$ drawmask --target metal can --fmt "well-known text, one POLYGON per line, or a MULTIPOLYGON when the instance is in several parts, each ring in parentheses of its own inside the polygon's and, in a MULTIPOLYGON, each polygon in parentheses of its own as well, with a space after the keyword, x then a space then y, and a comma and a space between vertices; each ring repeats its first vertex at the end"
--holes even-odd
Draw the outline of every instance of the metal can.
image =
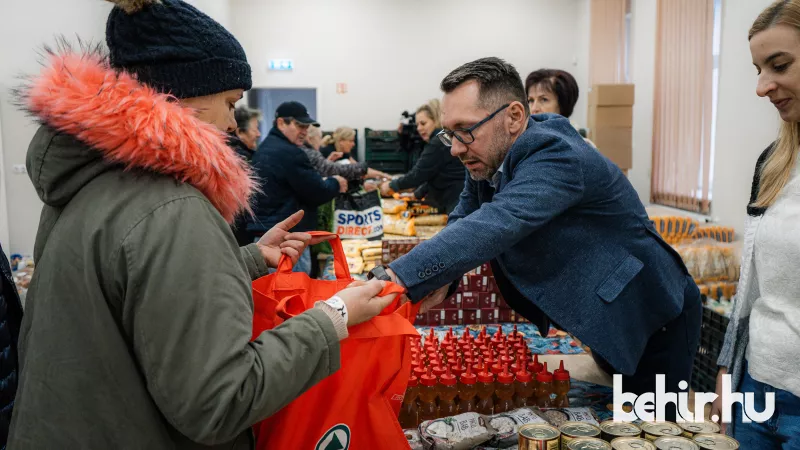
POLYGON ((720 429, 719 425, 713 422, 707 421, 703 422, 698 422, 690 423, 692 422, 680 423, 679 425, 684 431, 682 434, 683 437, 692 438, 698 434, 715 434, 719 433, 720 429))
POLYGON ((620 437, 622 438, 617 438, 611 441, 611 446, 613 450, 657 450, 654 444, 644 439, 637 437, 620 437))
POLYGON ((560 433, 558 429, 552 426, 545 424, 529 424, 519 428, 518 450, 559 450, 560 438, 560 433))
POLYGON ((659 450, 699 450, 699 446, 695 443, 688 439, 683 437, 668 436, 664 437, 661 437, 655 440, 654 445, 659 450))
POLYGON ((721 434, 699 434, 694 437, 694 441, 700 449, 715 449, 713 450, 721 449, 738 450, 740 446, 739 442, 732 438, 721 434))
POLYGON ((614 439, 622 437, 639 437, 643 431, 637 425, 621 422, 615 422, 612 420, 601 422, 600 426, 602 439, 610 443, 614 439))
POLYGON ((652 442, 661 437, 668 436, 681 436, 683 432, 683 429, 673 422, 643 422, 641 425, 642 432, 642 437, 652 442))
MULTIPOLYGON (((610 444, 600 439, 594 438, 577 438, 570 441, 566 447, 562 446, 562 450, 613 450, 610 444)), ((563 441, 563 435, 562 438, 563 441)))
POLYGON ((591 424, 582 422, 566 422, 558 428, 561 433, 561 450, 567 450, 570 442, 575 439, 584 437, 599 438, 601 434, 601 430, 597 427, 591 424))

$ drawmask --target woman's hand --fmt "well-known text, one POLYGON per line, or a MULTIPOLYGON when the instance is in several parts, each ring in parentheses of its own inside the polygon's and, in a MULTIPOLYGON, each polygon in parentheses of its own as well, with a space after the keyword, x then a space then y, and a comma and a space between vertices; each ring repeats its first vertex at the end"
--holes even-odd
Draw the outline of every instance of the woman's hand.
POLYGON ((345 289, 336 294, 341 299, 346 306, 347 310, 348 321, 347 326, 350 327, 367 321, 376 316, 393 302, 398 294, 391 294, 387 296, 377 297, 387 283, 376 279, 368 282, 357 281, 351 284, 345 289))
POLYGON ((393 192, 390 186, 390 184, 388 181, 383 183, 380 186, 380 190, 381 196, 386 197, 387 197, 391 196, 393 192))
POLYGON ((334 162, 337 161, 343 157, 343 153, 342 152, 334 151, 327 157, 328 161, 334 162))
POLYGON ((727 368, 721 366, 717 374, 716 389, 717 399, 712 403, 710 413, 711 418, 716 415, 718 419, 716 422, 720 427, 720 433, 725 435, 727 428, 727 424, 722 421, 723 414, 722 413, 722 382, 723 376, 727 374, 727 368))
POLYGON ((370 168, 368 168, 365 178, 377 179, 391 179, 390 175, 380 171, 370 168))
POLYGON ((330 239, 334 236, 318 237, 313 237, 307 233, 291 233, 290 230, 300 222, 304 215, 304 211, 300 210, 285 220, 279 223, 262 236, 257 245, 268 266, 272 268, 277 268, 281 255, 285 254, 291 258, 293 264, 296 264, 301 255, 308 245, 315 245, 330 239))

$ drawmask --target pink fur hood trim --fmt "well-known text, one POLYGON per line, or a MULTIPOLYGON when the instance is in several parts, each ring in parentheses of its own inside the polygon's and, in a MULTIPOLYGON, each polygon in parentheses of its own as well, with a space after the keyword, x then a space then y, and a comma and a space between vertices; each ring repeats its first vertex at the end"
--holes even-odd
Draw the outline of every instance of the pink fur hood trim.
POLYGON ((106 161, 123 164, 128 169, 142 169, 166 175, 195 187, 205 196, 228 222, 232 223, 237 214, 244 211, 250 212, 249 197, 257 188, 248 164, 238 156, 226 143, 226 135, 213 126, 197 119, 191 109, 182 106, 171 97, 142 84, 129 74, 116 71, 109 66, 106 57, 98 52, 85 52, 81 54, 70 51, 48 54, 48 63, 24 91, 23 106, 47 125, 61 132, 71 135, 102 153, 106 161))

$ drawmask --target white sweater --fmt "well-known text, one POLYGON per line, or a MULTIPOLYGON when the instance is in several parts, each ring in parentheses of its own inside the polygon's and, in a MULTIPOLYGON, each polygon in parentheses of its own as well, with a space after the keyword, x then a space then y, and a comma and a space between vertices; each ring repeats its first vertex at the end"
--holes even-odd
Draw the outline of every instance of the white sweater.
POLYGON ((794 169, 792 177, 784 188, 777 201, 765 212, 755 236, 755 271, 761 296, 755 302, 750 319, 750 338, 747 354, 749 373, 756 380, 800 397, 800 372, 797 365, 800 360, 800 164, 794 169))

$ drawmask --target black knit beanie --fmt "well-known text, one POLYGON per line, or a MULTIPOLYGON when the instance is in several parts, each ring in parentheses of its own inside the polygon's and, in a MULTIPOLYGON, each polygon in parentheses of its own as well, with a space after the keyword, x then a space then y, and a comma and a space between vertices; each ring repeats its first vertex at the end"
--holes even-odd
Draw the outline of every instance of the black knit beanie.
POLYGON ((106 40, 110 53, 110 64, 114 67, 136 75, 141 82, 158 90, 182 98, 198 97, 236 89, 248 90, 252 87, 251 72, 244 50, 236 39, 221 25, 192 6, 180 0, 108 0, 117 5, 111 12, 107 20, 106 40))

